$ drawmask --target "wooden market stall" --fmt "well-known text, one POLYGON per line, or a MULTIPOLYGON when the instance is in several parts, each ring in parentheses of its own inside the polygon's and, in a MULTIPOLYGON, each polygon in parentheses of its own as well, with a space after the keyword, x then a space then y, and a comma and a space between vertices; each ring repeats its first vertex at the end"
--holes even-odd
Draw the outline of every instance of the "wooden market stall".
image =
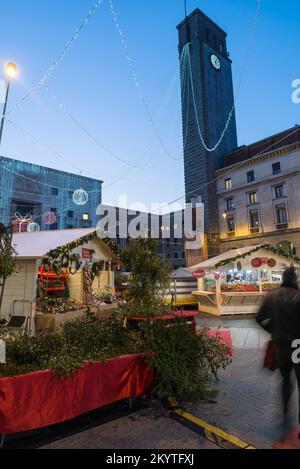
POLYGON ((193 296, 193 292, 197 287, 197 280, 194 278, 192 273, 189 269, 181 267, 177 269, 172 273, 170 281, 169 289, 164 299, 164 303, 180 307, 186 306, 197 305, 197 299, 193 296))
POLYGON ((114 293, 114 271, 117 267, 118 261, 110 246, 110 241, 98 238, 96 229, 74 229, 72 230, 65 230, 25 233, 17 233, 13 235, 12 243, 17 253, 17 273, 8 279, 5 287, 3 301, 1 309, 1 319, 6 318, 10 315, 23 315, 30 316, 32 332, 35 324, 37 329, 53 329, 62 324, 67 320, 83 316, 87 306, 94 307, 95 311, 101 315, 101 311, 117 307, 114 305, 107 305, 102 298, 114 293))
POLYGON ((298 270, 300 265, 300 259, 286 255, 270 245, 256 245, 238 249, 234 249, 196 265, 188 269, 198 281, 198 289, 192 294, 197 298, 200 312, 216 315, 251 314, 255 313, 263 298, 269 290, 280 287, 283 271, 292 264, 298 270))

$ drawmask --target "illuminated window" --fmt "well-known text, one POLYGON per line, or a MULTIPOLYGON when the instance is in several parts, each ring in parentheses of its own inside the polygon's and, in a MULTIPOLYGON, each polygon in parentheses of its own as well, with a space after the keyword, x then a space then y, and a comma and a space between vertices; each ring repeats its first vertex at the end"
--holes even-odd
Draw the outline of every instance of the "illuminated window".
POLYGON ((255 192, 251 192, 253 193, 249 193, 249 203, 252 204, 256 204, 257 202, 257 193, 255 192))
POLYGON ((235 232, 236 227, 235 226, 235 219, 234 215, 230 215, 226 218, 227 224, 227 231, 228 233, 232 233, 235 232))
POLYGON ((84 221, 88 221, 89 219, 89 214, 88 213, 84 213, 83 215, 83 219, 84 221))
POLYGON ((251 231, 255 230, 259 230, 260 225, 259 214, 258 210, 254 210, 249 212, 250 223, 250 227, 251 231))
POLYGON ((233 179, 229 178, 225 180, 225 188, 226 190, 230 190, 232 187, 232 180, 233 179))
POLYGON ((234 199, 232 196, 230 199, 229 197, 226 201, 226 209, 229 210, 234 209, 234 199))

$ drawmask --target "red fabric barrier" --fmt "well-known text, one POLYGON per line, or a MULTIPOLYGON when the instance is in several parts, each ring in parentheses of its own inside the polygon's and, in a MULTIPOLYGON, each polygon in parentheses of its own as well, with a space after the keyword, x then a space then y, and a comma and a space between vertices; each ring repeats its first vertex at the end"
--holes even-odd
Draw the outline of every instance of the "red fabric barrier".
POLYGON ((51 370, 42 371, 12 378, 0 378, 0 434, 10 434, 42 428, 66 421, 88 412, 127 398, 141 396, 151 384, 153 377, 152 372, 147 363, 146 357, 132 355, 109 360, 105 363, 97 363, 90 365, 85 365, 75 376, 68 378, 57 377, 51 370))

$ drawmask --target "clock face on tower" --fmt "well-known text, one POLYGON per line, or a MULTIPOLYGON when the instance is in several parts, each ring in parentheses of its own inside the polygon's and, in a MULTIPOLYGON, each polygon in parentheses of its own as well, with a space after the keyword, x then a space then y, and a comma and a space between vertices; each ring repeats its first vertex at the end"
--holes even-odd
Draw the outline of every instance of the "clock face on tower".
POLYGON ((211 62, 213 66, 216 70, 220 70, 221 68, 221 64, 219 59, 216 55, 212 54, 211 57, 211 62))

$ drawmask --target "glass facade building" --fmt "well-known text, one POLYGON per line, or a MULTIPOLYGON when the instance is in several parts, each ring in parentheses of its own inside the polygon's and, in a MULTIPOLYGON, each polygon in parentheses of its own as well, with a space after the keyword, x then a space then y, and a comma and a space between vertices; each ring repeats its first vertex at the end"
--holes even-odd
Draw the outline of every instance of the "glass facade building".
POLYGON ((30 214, 35 223, 39 224, 41 230, 56 229, 66 229, 96 227, 98 220, 96 214, 97 208, 102 201, 102 181, 70 173, 0 156, 0 222, 8 226, 15 217, 16 212, 24 217, 30 214), (73 194, 77 189, 82 189, 88 193, 89 199, 85 205, 80 206, 75 204, 73 200, 73 194))

